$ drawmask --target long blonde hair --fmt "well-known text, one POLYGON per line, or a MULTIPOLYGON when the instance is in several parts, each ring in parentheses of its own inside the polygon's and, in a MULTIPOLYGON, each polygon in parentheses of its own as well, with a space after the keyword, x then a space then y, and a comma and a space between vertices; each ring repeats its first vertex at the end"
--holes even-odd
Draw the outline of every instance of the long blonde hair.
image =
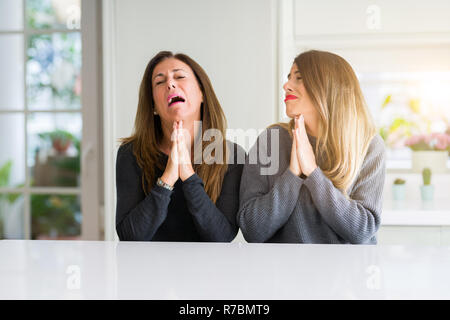
MULTIPOLYGON (((309 96, 319 115, 318 135, 315 148, 316 162, 326 176, 331 180, 335 187, 339 189, 347 196, 350 187, 356 178, 366 155, 370 143, 377 131, 369 112, 357 78, 351 66, 341 56, 328 52, 313 50, 298 54, 294 61, 301 75, 306 91, 309 96)), ((289 123, 279 124, 290 132, 295 126, 292 119, 289 123)))
MULTIPOLYGON (((120 139, 122 145, 133 142, 133 153, 143 173, 141 184, 146 195, 153 187, 156 180, 156 168, 164 170, 161 160, 163 154, 159 148, 163 135, 161 124, 161 120, 158 115, 154 115, 155 105, 153 100, 152 85, 151 79, 154 68, 162 61, 169 58, 174 58, 185 63, 193 70, 203 95, 203 102, 201 108, 202 133, 211 128, 218 130, 222 133, 223 140, 208 142, 202 140, 202 150, 212 142, 223 147, 223 159, 216 159, 216 163, 208 164, 204 162, 193 166, 194 170, 204 182, 205 190, 211 200, 215 203, 220 194, 224 177, 228 166, 227 163, 228 147, 225 139, 226 121, 224 113, 214 91, 208 76, 201 66, 188 56, 180 53, 174 55, 171 51, 161 51, 149 61, 145 71, 140 85, 138 106, 135 120, 134 131, 130 137, 120 139)), ((216 157, 215 148, 211 156, 216 157)))

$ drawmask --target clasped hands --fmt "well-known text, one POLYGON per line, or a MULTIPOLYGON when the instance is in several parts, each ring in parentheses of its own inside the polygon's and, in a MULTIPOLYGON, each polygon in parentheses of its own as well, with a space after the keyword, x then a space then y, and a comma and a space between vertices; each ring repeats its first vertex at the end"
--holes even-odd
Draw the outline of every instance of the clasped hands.
POLYGON ((316 161, 313 149, 309 141, 306 131, 304 119, 303 114, 299 117, 295 117, 295 129, 292 130, 293 136, 293 140, 291 152, 290 169, 295 175, 299 176, 303 173, 305 176, 309 176, 317 167, 316 161))
POLYGON ((173 186, 179 178, 184 181, 190 177, 195 173, 192 166, 190 151, 190 147, 186 144, 191 142, 187 141, 183 131, 183 120, 173 122, 173 130, 171 138, 172 142, 172 146, 170 152, 169 158, 167 163, 166 168, 162 176, 161 175, 161 180, 169 185, 173 186))

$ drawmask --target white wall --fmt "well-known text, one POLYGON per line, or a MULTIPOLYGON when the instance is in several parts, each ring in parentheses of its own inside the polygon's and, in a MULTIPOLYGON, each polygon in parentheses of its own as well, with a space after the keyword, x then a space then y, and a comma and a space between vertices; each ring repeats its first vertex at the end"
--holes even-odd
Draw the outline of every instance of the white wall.
POLYGON ((265 127, 275 120, 274 100, 275 78, 274 69, 275 65, 272 8, 272 0, 233 0, 229 1, 215 0, 177 0, 173 1, 123 0, 117 1, 116 20, 116 27, 117 103, 117 136, 128 136, 131 131, 138 99, 138 88, 145 68, 151 57, 161 50, 169 50, 186 53, 196 60, 206 71, 212 82, 229 122, 229 126, 238 128, 265 127))
POLYGON ((115 198, 114 169, 118 138, 130 135, 133 127, 138 99, 138 88, 147 63, 158 52, 162 50, 187 53, 202 66, 209 76, 226 115, 229 128, 254 129, 264 128, 277 120, 278 109, 277 44, 277 6, 275 0, 178 0, 166 1, 130 0, 112 0, 104 2, 104 25, 105 137, 105 216, 106 223, 105 234, 106 239, 111 239, 115 234, 114 228, 115 198))

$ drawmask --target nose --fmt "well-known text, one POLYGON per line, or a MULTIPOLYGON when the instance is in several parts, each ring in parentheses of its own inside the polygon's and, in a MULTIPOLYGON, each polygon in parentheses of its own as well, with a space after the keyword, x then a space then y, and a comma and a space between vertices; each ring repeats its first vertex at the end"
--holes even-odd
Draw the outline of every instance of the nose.
POLYGON ((286 91, 284 92, 291 92, 292 90, 289 86, 289 81, 288 81, 283 85, 283 89, 286 91))
POLYGON ((175 83, 173 78, 170 78, 167 83, 169 91, 171 88, 175 88, 175 83))

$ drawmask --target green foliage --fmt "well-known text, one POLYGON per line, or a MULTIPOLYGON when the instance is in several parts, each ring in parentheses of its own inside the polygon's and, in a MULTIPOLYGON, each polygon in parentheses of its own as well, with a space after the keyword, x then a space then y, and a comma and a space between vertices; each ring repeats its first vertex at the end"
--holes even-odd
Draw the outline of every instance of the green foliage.
POLYGON ((382 109, 384 109, 390 102, 392 98, 392 95, 387 95, 385 99, 382 104, 382 109))
POLYGON ((40 235, 51 235, 53 230, 55 230, 59 236, 77 236, 81 234, 81 227, 80 225, 81 215, 77 196, 71 195, 51 195, 35 194, 31 196, 32 218, 32 238, 35 239, 40 235))
MULTIPOLYGON (((5 187, 10 185, 10 181, 11 171, 13 165, 13 161, 12 160, 8 160, 7 162, 0 167, 0 187, 5 187)), ((10 204, 14 204, 17 199, 22 195, 18 194, 15 194, 9 193, 7 194, 0 194, 0 204, 5 201, 6 201, 10 204)), ((3 225, 3 211, 2 213, 0 209, 0 239, 3 239, 4 236, 3 231, 4 226, 3 225)), ((20 185, 17 187, 21 187, 24 185, 20 185)))
POLYGON ((425 185, 429 185, 431 184, 431 180, 432 172, 430 168, 424 168, 422 172, 423 180, 423 184, 425 185))
POLYGON ((40 0, 26 0, 26 14, 28 26, 31 28, 51 28, 53 24, 48 22, 48 19, 44 19, 44 21, 40 21, 36 18, 40 15, 40 16, 44 15, 51 18, 54 14, 53 8, 48 2, 40 0))
POLYGON ((12 160, 8 160, 1 168, 0 166, 0 187, 8 186, 9 185, 11 169, 12 167, 12 160))
POLYGON ((67 131, 58 129, 53 131, 47 132, 43 132, 38 134, 41 139, 50 141, 51 142, 58 141, 65 142, 78 140, 74 135, 67 131))
POLYGON ((393 120, 389 126, 380 127, 379 132, 380 136, 382 137, 385 142, 389 136, 397 131, 401 130, 402 134, 403 135, 407 137, 411 136, 413 129, 417 128, 418 127, 416 123, 407 120, 402 118, 397 117, 393 120))
POLYGON ((50 132, 39 133, 39 136, 42 140, 47 141, 52 144, 57 141, 62 144, 65 144, 69 142, 73 144, 77 151, 76 157, 71 157, 63 158, 59 160, 52 163, 59 168, 69 170, 75 173, 79 174, 81 169, 80 166, 81 144, 79 139, 68 131, 58 129, 50 132))
MULTIPOLYGON (((81 218, 78 197, 73 195, 47 195, 35 194, 31 196, 32 218, 32 238, 34 239, 41 235, 52 235, 52 231, 56 231, 58 236, 77 236, 81 234, 81 227, 80 222, 81 218)), ((80 140, 68 131, 58 129, 53 131, 40 133, 39 138, 52 144, 56 141, 62 145, 69 142, 73 144, 77 151, 76 157, 62 157, 50 163, 57 168, 68 170, 78 175, 80 172, 80 161, 81 147, 80 140)), ((77 184, 70 178, 60 177, 56 184, 63 186, 72 186, 77 184)))
POLYGON ((417 127, 417 125, 416 124, 412 122, 402 118, 395 118, 389 128, 389 134, 390 134, 400 129, 403 129, 407 137, 411 135, 412 130, 410 130, 417 127))
MULTIPOLYGON (((0 166, 0 187, 6 187, 10 185, 10 179, 11 171, 13 164, 12 160, 8 160, 1 168, 0 166)), ((0 200, 5 199, 3 200, 7 200, 10 204, 13 204, 20 196, 20 194, 15 194, 9 193, 11 194, 0 194, 0 200)), ((20 184, 20 185, 15 186, 19 188, 24 186, 24 184, 20 184)))
POLYGON ((394 184, 397 185, 403 185, 407 182, 403 179, 397 178, 396 180, 395 178, 394 184))
POLYGON ((389 133, 388 134, 388 129, 386 127, 382 127, 379 129, 379 133, 383 140, 386 141, 389 133))

